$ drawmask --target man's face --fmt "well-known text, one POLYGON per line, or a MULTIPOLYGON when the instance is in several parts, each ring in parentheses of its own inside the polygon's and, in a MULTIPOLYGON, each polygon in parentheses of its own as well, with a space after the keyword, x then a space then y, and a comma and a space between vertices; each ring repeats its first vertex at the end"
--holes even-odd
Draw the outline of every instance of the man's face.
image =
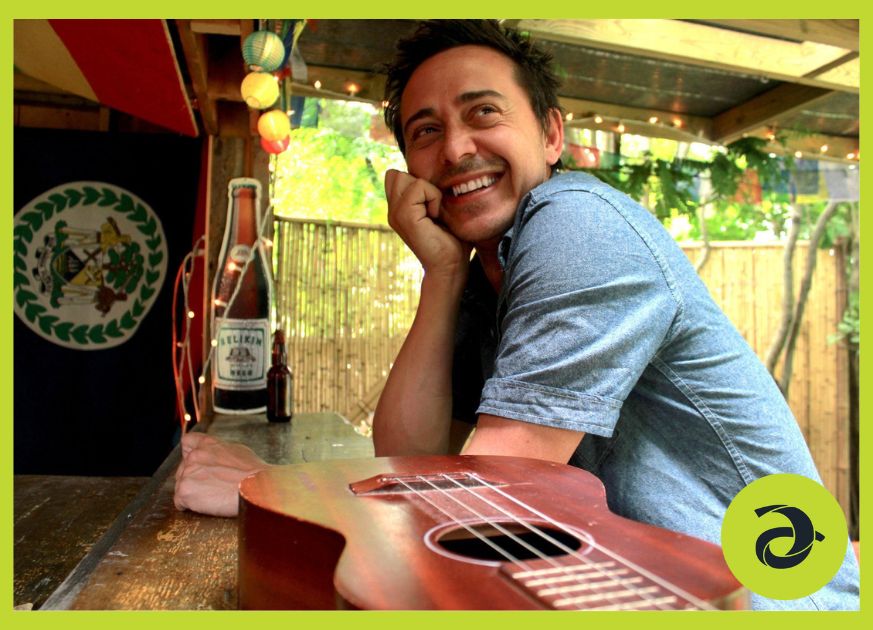
POLYGON ((406 159, 410 175, 428 180, 442 191, 439 220, 456 236, 480 247, 494 247, 505 232, 511 227, 519 200, 531 189, 549 178, 552 165, 559 159, 563 144, 562 118, 557 110, 553 111, 549 130, 544 132, 531 107, 529 97, 517 82, 513 62, 495 50, 479 46, 463 46, 450 49, 431 57, 416 69, 402 94, 400 113, 406 147, 406 159))

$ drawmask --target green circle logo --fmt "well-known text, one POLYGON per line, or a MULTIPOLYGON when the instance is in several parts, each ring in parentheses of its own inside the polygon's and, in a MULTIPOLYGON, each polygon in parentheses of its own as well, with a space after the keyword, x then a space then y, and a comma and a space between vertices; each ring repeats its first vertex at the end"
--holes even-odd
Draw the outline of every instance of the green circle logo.
POLYGON ((99 350, 118 346, 131 338, 158 298, 166 276, 168 249, 160 219, 148 204, 129 191, 105 182, 75 181, 51 188, 32 200, 15 215, 13 232, 14 270, 14 310, 23 323, 46 340, 67 348, 82 350, 99 350))
POLYGON ((741 490, 729 505, 722 524, 721 539, 725 560, 736 578, 750 590, 765 597, 784 600, 801 598, 814 593, 831 580, 841 565, 846 552, 847 528, 843 512, 836 500, 822 485, 806 477, 792 474, 774 474, 758 479, 741 490))

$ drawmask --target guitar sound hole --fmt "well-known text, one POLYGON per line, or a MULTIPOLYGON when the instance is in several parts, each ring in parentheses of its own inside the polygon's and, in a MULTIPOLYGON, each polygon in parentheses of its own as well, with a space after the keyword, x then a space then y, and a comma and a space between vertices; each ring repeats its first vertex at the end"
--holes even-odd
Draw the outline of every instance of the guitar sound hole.
POLYGON ((531 560, 542 556, 553 557, 568 555, 567 549, 575 552, 582 546, 582 542, 571 534, 543 525, 537 524, 537 532, 516 523, 499 523, 500 527, 513 534, 510 536, 489 524, 480 523, 469 525, 478 535, 463 528, 453 529, 445 533, 437 539, 438 544, 447 551, 453 554, 477 560, 494 561, 508 561, 508 555, 518 560, 531 560), (555 544, 552 539, 561 545, 555 544))

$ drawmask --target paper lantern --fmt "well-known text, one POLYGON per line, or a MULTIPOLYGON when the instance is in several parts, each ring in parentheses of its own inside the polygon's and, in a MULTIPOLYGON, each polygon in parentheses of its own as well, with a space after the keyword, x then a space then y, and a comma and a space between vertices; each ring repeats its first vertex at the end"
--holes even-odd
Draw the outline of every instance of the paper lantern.
POLYGON ((242 54, 245 62, 252 70, 270 72, 277 70, 284 60, 286 51, 282 39, 273 32, 261 30, 251 33, 245 40, 242 46, 242 54))
POLYGON ((273 105, 279 97, 279 86, 274 76, 268 73, 260 72, 251 72, 243 80, 241 86, 241 95, 248 106, 257 109, 265 109, 273 105))
POLYGON ((260 142, 262 149, 268 153, 273 154, 279 154, 283 152, 288 148, 290 141, 290 136, 286 136, 284 139, 276 141, 268 140, 261 136, 260 142))
POLYGON ((289 136, 291 128, 289 117, 286 113, 280 110, 272 110, 261 115, 258 121, 257 127, 260 136, 268 141, 279 141, 289 136))

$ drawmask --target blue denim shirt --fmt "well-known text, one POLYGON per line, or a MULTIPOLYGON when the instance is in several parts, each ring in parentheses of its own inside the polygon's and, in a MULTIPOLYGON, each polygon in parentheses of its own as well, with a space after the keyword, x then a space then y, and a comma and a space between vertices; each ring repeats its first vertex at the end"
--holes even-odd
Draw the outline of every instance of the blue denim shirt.
MULTIPOLYGON (((610 510, 620 515, 719 543, 721 523, 727 505, 743 487, 763 475, 791 472, 821 481, 799 427, 770 374, 713 300, 684 253, 650 213, 623 194, 587 174, 559 174, 528 193, 521 201, 513 226, 500 243, 499 256, 505 275, 500 296, 496 296, 474 260, 460 311, 453 378, 455 418, 470 420, 482 413, 586 433, 570 462, 597 475, 605 485, 610 510)), ((848 543, 846 560, 834 580, 814 595, 800 600, 780 601, 751 596, 754 608, 817 609, 854 609, 858 607, 858 566, 848 543)))

